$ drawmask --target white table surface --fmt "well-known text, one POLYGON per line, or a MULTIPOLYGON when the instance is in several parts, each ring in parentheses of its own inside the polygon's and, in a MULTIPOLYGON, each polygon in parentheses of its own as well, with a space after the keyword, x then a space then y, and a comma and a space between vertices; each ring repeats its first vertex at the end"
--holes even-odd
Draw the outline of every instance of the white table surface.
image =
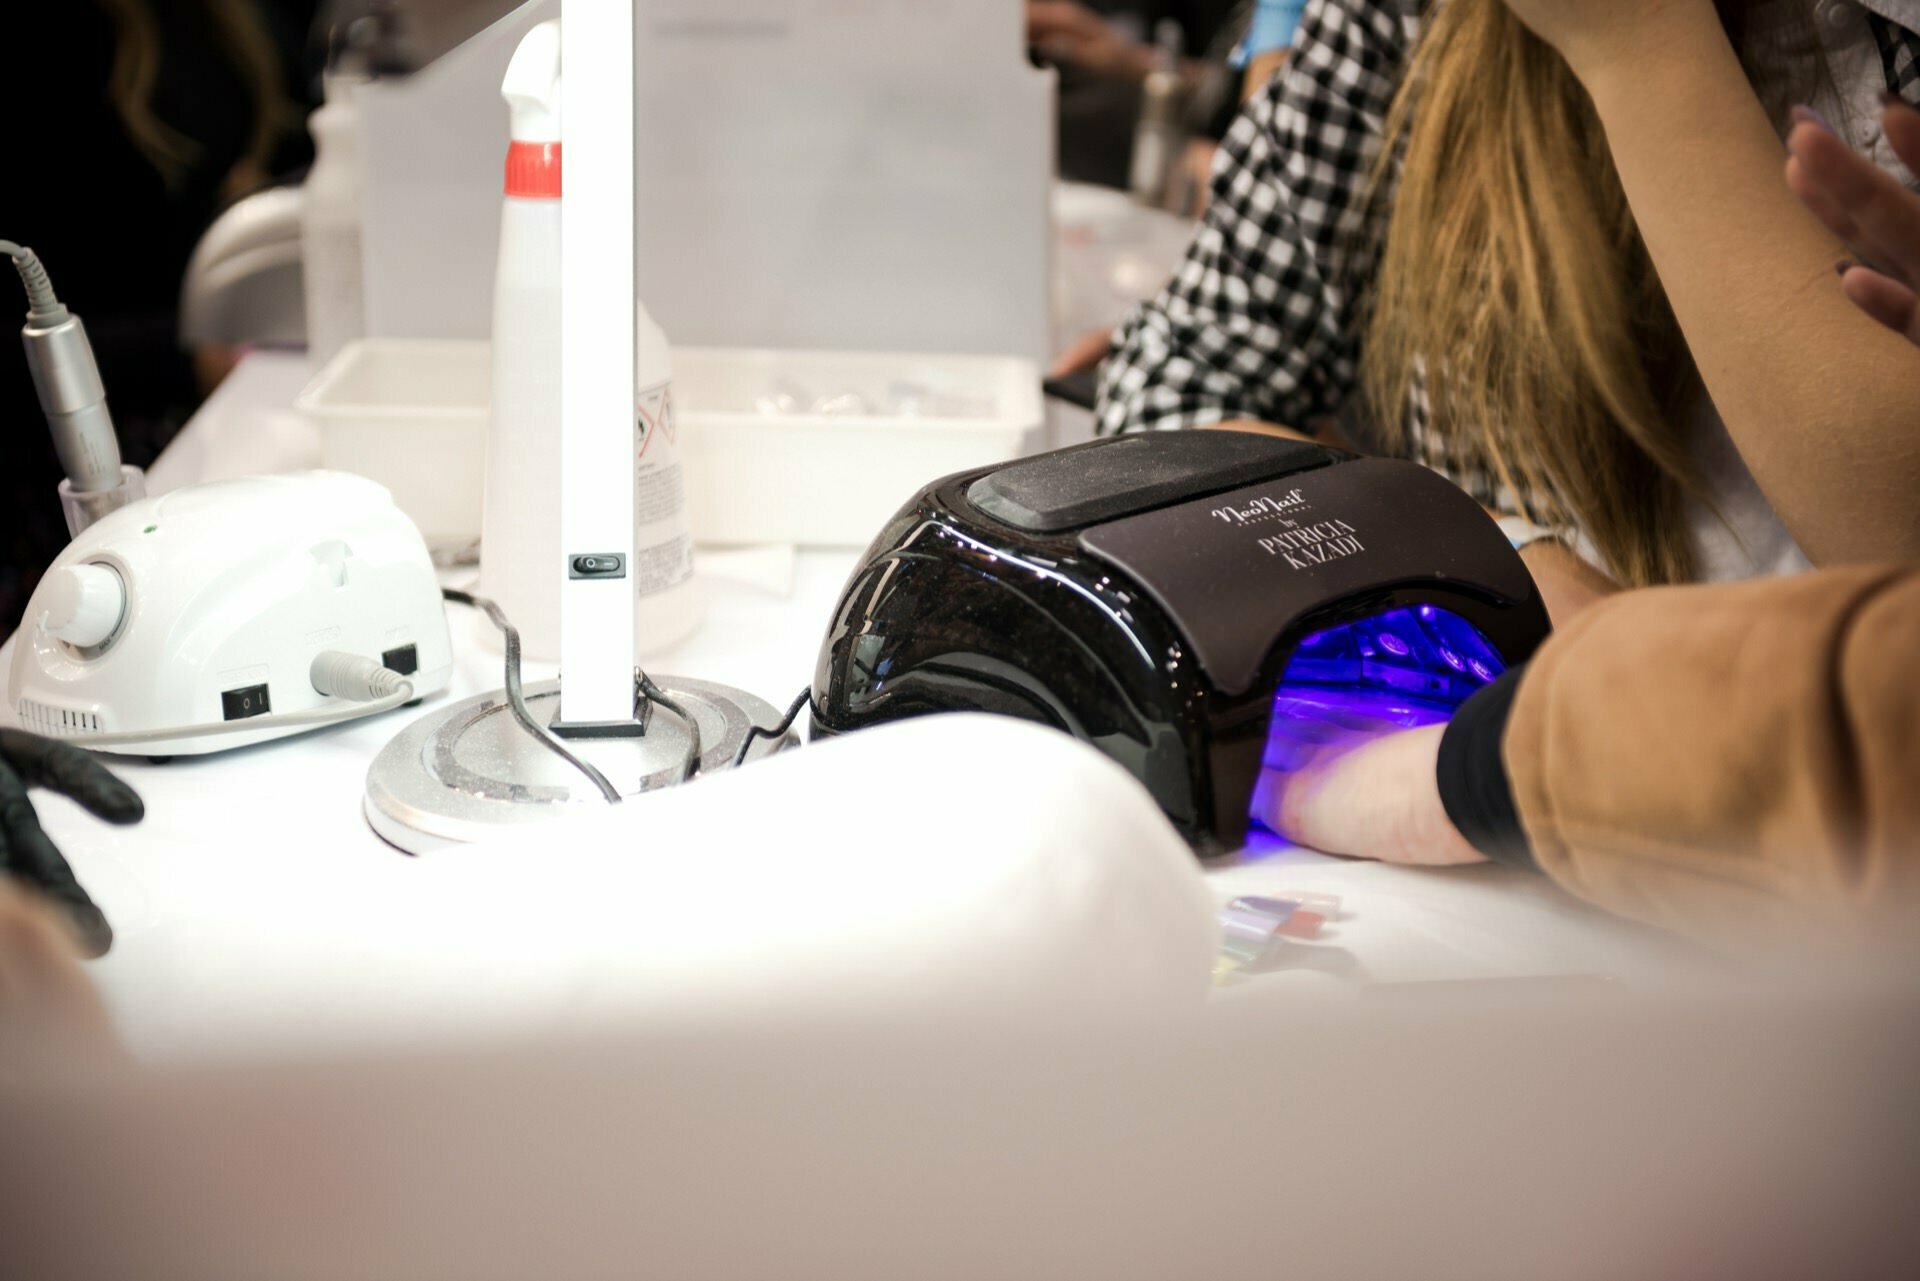
MULTIPOLYGON (((146 799, 149 817, 135 829, 107 829, 58 797, 37 799, 46 828, 116 927, 116 948, 92 969, 134 1050, 168 1058, 187 1057, 227 1019, 253 1019, 260 1011, 209 1006, 235 1000, 232 991, 203 997, 168 978, 196 946, 186 907, 204 921, 209 902, 264 931, 301 914, 303 885, 350 870, 357 876, 405 875, 409 860, 374 836, 360 812, 365 772, 374 755, 405 724, 402 713, 267 745, 160 766, 118 757, 112 763, 146 799)), ((1278 966, 1244 986, 1335 993, 1370 984, 1594 975, 1657 984, 1685 954, 1662 936, 1603 917, 1563 894, 1542 878, 1491 867, 1425 871, 1333 859, 1269 841, 1204 873, 1222 902, 1236 894, 1317 891, 1340 895, 1345 909, 1317 943, 1289 946, 1278 966)), ((810 681, 818 645, 856 551, 770 551, 708 555, 709 611, 703 628, 681 648, 648 661, 652 671, 731 683, 783 706, 810 681)), ((150 472, 153 492, 200 480, 317 465, 317 438, 289 405, 308 374, 298 357, 262 352, 250 357, 193 420, 150 472)), ((482 640, 485 622, 458 608, 451 615, 457 659, 451 698, 499 688, 499 658, 482 640)), ((328 984, 327 929, 301 921, 301 931, 314 942, 310 973, 277 982, 328 984)), ((303 992, 279 989, 246 999, 297 1004, 303 992)), ((545 679, 552 669, 530 663, 528 679, 545 679)), ((11 641, 0 653, 0 671, 10 662, 11 641)))

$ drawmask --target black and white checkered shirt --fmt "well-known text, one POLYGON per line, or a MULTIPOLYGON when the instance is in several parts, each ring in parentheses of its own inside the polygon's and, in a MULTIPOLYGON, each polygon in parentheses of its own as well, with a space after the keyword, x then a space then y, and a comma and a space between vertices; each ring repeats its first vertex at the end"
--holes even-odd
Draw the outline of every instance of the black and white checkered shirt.
MULTIPOLYGON (((1249 102, 1223 142, 1213 175, 1213 202, 1175 276, 1156 298, 1137 309, 1122 327, 1102 378, 1098 419, 1101 432, 1192 427, 1238 418, 1309 429, 1357 408, 1361 306, 1381 239, 1360 200, 1379 156, 1387 112, 1420 25, 1421 0, 1309 0, 1288 70, 1249 102)), ((1419 396, 1409 408, 1410 439, 1417 457, 1455 480, 1482 501, 1508 510, 1552 513, 1554 506, 1494 491, 1486 476, 1459 474, 1428 431, 1426 409, 1419 396)), ((1908 28, 1869 10, 1865 13, 1884 64, 1888 89, 1913 96, 1920 41, 1908 28)))
POLYGON ((1892 19, 1869 11, 1865 16, 1878 44, 1889 91, 1912 102, 1920 85, 1920 41, 1892 19))

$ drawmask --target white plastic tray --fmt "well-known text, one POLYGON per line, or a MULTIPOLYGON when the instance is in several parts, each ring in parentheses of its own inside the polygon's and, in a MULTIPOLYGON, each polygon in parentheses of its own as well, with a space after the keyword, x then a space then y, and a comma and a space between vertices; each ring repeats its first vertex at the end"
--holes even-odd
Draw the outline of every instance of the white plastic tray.
MULTIPOLYGON (((1044 417, 1038 366, 1023 358, 687 348, 674 349, 675 389, 694 536, 706 544, 788 543, 812 546, 864 547, 893 513, 923 485, 945 474, 1008 459, 1038 445, 1044 417)), ((480 527, 490 375, 488 343, 375 339, 349 344, 297 401, 320 427, 324 465, 379 480, 435 546, 476 538, 480 527)))
POLYGON ((375 339, 348 343, 301 394, 295 407, 310 416, 319 428, 324 467, 362 475, 389 488, 399 506, 436 550, 472 544, 480 537, 491 368, 487 345, 473 342, 375 339))
POLYGON ((865 546, 904 502, 929 481, 953 472, 1015 457, 1035 443, 1044 418, 1039 370, 1034 362, 1019 358, 769 351, 685 348, 675 351, 675 383, 689 479, 689 501, 697 540, 715 543, 791 542, 804 545, 865 546))

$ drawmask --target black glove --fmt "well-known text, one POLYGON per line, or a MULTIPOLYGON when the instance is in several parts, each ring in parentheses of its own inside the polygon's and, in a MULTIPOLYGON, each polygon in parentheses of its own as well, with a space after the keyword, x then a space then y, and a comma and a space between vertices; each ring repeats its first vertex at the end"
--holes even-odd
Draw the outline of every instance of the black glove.
POLYGON ((68 864, 41 827, 26 791, 35 785, 68 796, 101 820, 120 825, 136 823, 145 815, 140 796, 87 753, 74 746, 19 731, 0 729, 0 871, 32 886, 60 905, 71 919, 89 956, 103 956, 112 944, 112 931, 102 913, 75 879, 68 864))

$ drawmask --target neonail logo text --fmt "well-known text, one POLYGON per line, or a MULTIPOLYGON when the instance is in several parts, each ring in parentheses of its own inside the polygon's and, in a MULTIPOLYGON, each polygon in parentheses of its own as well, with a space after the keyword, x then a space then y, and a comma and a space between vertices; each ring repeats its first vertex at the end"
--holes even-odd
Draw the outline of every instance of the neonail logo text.
POLYGON ((1216 519, 1235 527, 1274 522, 1289 524, 1282 518, 1307 506, 1301 490, 1296 488, 1283 497, 1261 496, 1244 506, 1229 506, 1213 509, 1211 515, 1216 519))

